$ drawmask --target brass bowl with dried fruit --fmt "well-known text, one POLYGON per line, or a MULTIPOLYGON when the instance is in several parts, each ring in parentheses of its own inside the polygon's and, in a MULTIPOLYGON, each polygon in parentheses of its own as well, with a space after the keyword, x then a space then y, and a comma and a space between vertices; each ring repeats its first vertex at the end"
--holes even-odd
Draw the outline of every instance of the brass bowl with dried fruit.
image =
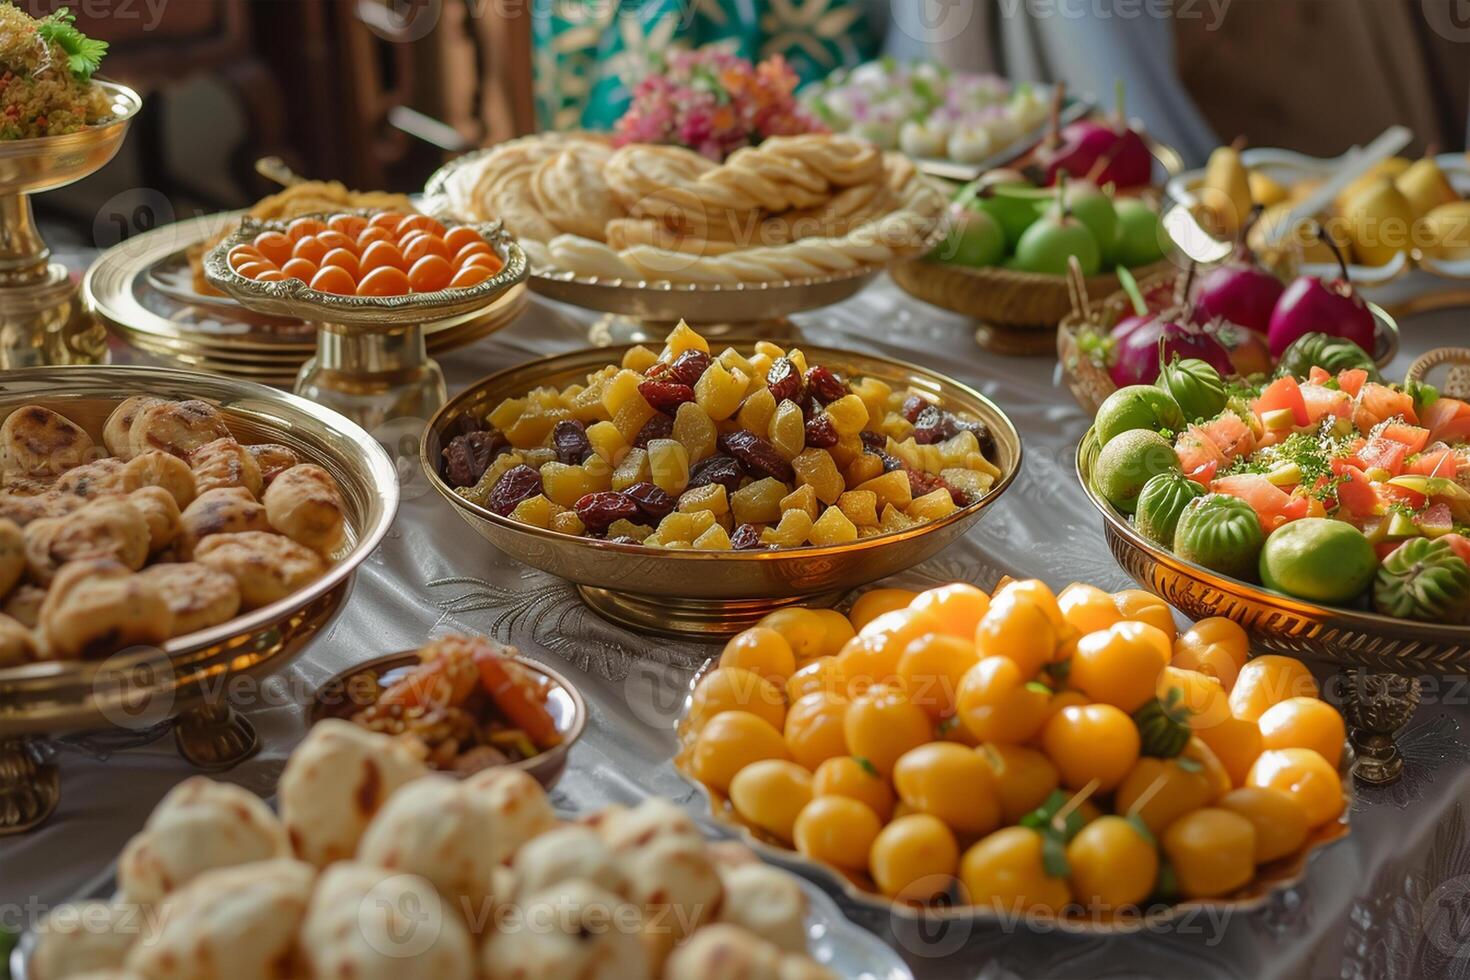
POLYGON ((421 444, 421 461, 431 483, 483 537, 519 560, 572 581, 595 611, 628 626, 669 635, 727 634, 749 625, 774 608, 793 603, 830 604, 847 590, 920 563, 965 532, 1010 484, 1021 465, 1021 443, 1014 426, 1000 409, 975 390, 928 369, 889 359, 819 347, 786 350, 764 341, 735 341, 717 353, 688 326, 679 325, 661 353, 635 346, 586 350, 532 362, 488 377, 453 399, 431 422, 421 444))

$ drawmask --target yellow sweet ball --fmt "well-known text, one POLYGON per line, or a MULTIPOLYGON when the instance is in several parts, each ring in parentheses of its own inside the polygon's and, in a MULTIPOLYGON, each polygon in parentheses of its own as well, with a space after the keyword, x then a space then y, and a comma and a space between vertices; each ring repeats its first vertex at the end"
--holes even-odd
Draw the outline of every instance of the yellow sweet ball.
POLYGON ((845 615, 833 609, 812 609, 811 611, 822 623, 823 633, 816 656, 832 656, 837 654, 847 642, 855 636, 857 631, 845 615))
POLYGON ((1165 601, 1146 591, 1130 588, 1113 594, 1114 603, 1123 619, 1148 623, 1164 632, 1171 643, 1177 635, 1177 629, 1172 610, 1165 601))
POLYGON ((1255 722, 1232 716, 1221 719, 1216 725, 1199 727, 1194 729, 1196 739, 1208 746, 1223 766, 1233 786, 1244 785, 1251 767, 1263 749, 1259 728, 1255 722))
POLYGON ((864 760, 884 776, 891 773, 898 758, 908 751, 933 739, 933 725, 927 713, 921 708, 911 703, 902 690, 885 685, 876 685, 853 698, 844 716, 844 733, 849 754, 864 760))
POLYGON ((1122 816, 1105 815, 1084 826, 1066 847, 1072 896, 1079 902, 1100 911, 1132 910, 1154 890, 1159 868, 1158 852, 1154 843, 1144 837, 1133 824, 1122 816))
POLYGON ((950 742, 931 742, 908 751, 895 763, 893 781, 900 799, 916 811, 937 817, 958 834, 971 836, 988 833, 1000 825, 1001 813, 990 769, 979 755, 970 748, 950 742))
POLYGON ((897 671, 898 661, 903 651, 892 644, 887 635, 858 635, 846 643, 834 659, 833 674, 842 678, 845 692, 855 695, 874 685, 894 685, 898 683, 897 671))
POLYGON ((767 759, 748 764, 737 772, 730 784, 729 799, 737 814, 747 823, 768 833, 789 844, 793 841, 793 829, 799 813, 812 800, 812 775, 806 768, 789 760, 767 759))
POLYGON ((1031 682, 1014 660, 1003 656, 987 656, 970 668, 961 680, 957 700, 957 717, 976 742, 1024 743, 1041 731, 1049 714, 1052 695, 1046 686, 1031 682))
POLYGON ((1038 579, 1010 580, 997 590, 991 601, 1005 597, 1024 597, 1035 603, 1043 612, 1059 635, 1064 632, 1066 624, 1056 596, 1045 583, 1038 579))
POLYGON ((990 596, 982 590, 970 584, 959 582, 921 592, 912 602, 908 608, 926 614, 936 622, 941 633, 971 641, 978 623, 990 606, 990 596))
POLYGON ((1104 630, 1087 634, 1079 639, 1067 678, 1068 684, 1082 691, 1098 703, 1109 704, 1131 713, 1156 697, 1158 679, 1168 662, 1171 653, 1169 637, 1155 627, 1140 621, 1122 621, 1104 630))
POLYGON ((786 702, 780 687, 746 667, 717 667, 701 678, 692 692, 688 717, 692 730, 697 730, 715 716, 725 711, 742 710, 754 714, 779 730, 785 722, 786 702))
POLYGON ((974 645, 970 639, 949 634, 933 633, 911 640, 898 662, 896 671, 899 682, 912 702, 921 706, 936 722, 955 713, 959 686, 966 673, 978 660, 974 645))
POLYGON ((1041 735, 1043 749, 1058 769, 1063 786, 1079 791, 1095 780, 1099 791, 1107 792, 1119 785, 1138 760, 1140 749, 1139 732, 1130 716, 1115 706, 1104 704, 1065 707, 1045 724, 1041 735))
POLYGON ((851 756, 829 758, 818 766, 813 776, 813 791, 816 796, 840 796, 855 800, 865 805, 884 821, 891 817, 894 807, 894 795, 889 782, 875 770, 851 756))
POLYGON ((1221 808, 1207 806, 1178 818, 1164 831, 1161 844, 1173 870, 1177 886, 1184 897, 1193 899, 1217 897, 1232 892, 1248 883, 1255 874, 1255 829, 1251 822, 1237 813, 1221 808))
POLYGON ((952 832, 941 820, 928 814, 912 813, 897 818, 882 829, 873 843, 869 855, 870 874, 882 893, 890 898, 922 902, 929 901, 951 888, 959 859, 958 845, 952 832))
POLYGON ((1184 814, 1208 805, 1216 798, 1216 788, 1198 767, 1180 765, 1179 760, 1141 757, 1118 787, 1114 796, 1114 809, 1125 816, 1137 815, 1151 832, 1158 834, 1176 819, 1184 814))
POLYGON ((1205 741, 1194 735, 1189 739, 1179 757, 1194 763, 1211 787, 1212 792, 1211 801, 1217 800, 1233 788, 1234 783, 1223 763, 1205 741))
POLYGON ((1064 621, 1081 635, 1106 629, 1123 619, 1112 595, 1094 586, 1081 582, 1068 585, 1056 598, 1064 621))
POLYGON ((853 603, 847 615, 855 631, 861 631, 870 621, 887 612, 906 608, 918 594, 914 591, 895 588, 882 588, 871 590, 860 595, 853 603))
POLYGON ((1233 620, 1223 617, 1211 617, 1198 621, 1175 639, 1172 664, 1182 669, 1195 670, 1215 677, 1228 693, 1234 685, 1237 676, 1249 657, 1249 639, 1244 629, 1233 620))
POLYGON ((822 618, 813 610, 799 606, 789 606, 770 612, 755 625, 778 632, 788 643, 798 664, 828 653, 835 654, 836 650, 824 651, 823 647, 827 639, 827 627, 822 618))
POLYGON ((787 702, 795 702, 805 695, 816 692, 845 695, 847 691, 847 680, 835 656, 817 657, 803 665, 786 681, 785 690, 787 702))
POLYGON ((1008 825, 1017 823, 1022 817, 1041 806, 1059 784, 1058 769, 1042 751, 1024 746, 986 742, 975 751, 989 767, 1003 822, 1008 825))
POLYGON ((1262 713, 1257 722, 1265 749, 1302 748, 1316 751, 1335 768, 1339 763, 1346 735, 1342 717, 1332 706, 1316 698, 1294 697, 1277 703, 1262 713))
POLYGON ((870 622, 857 635, 876 644, 876 649, 885 660, 891 659, 894 665, 911 642, 917 638, 938 632, 938 624, 929 613, 907 608, 886 613, 870 622))
POLYGON ((720 793, 727 793, 732 779, 745 766, 764 759, 787 759, 787 750, 781 733, 767 721, 747 711, 733 710, 717 714, 704 725, 695 739, 690 759, 691 771, 698 780, 720 793))
POLYGON ((1254 722, 1272 706, 1293 697, 1318 697, 1319 691, 1314 677, 1304 664, 1294 658, 1276 655, 1265 655, 1254 658, 1242 667, 1230 692, 1230 708, 1235 717, 1254 722))
POLYGON ((844 731, 844 721, 849 702, 845 695, 836 695, 823 692, 816 692, 804 696, 792 704, 786 715, 783 734, 790 757, 811 771, 828 759, 848 755, 844 731))
POLYGON ((851 871, 864 871, 868 868, 870 852, 882 828, 881 819, 867 806, 853 798, 835 795, 819 795, 804 804, 794 823, 793 834, 796 849, 806 857, 851 871))
POLYGON ((1264 750, 1253 765, 1247 778, 1247 785, 1276 789, 1292 797, 1304 812, 1309 826, 1314 828, 1337 818, 1344 806, 1339 772, 1317 752, 1301 748, 1264 750))
POLYGON ((1246 786, 1233 790, 1218 801, 1219 807, 1236 813, 1250 821, 1256 830, 1254 861, 1259 865, 1295 853, 1305 841, 1308 831, 1306 814, 1294 798, 1283 792, 1272 788, 1246 786))
POLYGON ((728 641, 719 659, 720 667, 741 667, 752 671, 778 684, 783 684, 796 671, 796 659, 790 645, 781 634, 769 628, 757 626, 738 633, 728 641))
POLYGON ((1058 648, 1059 632, 1053 620, 1037 602, 1023 591, 1003 591, 994 600, 976 628, 974 643, 979 657, 1003 656, 1014 661, 1029 680, 1044 666, 1051 661, 1058 648))
POLYGON ((1199 671, 1184 669, 1171 665, 1165 667, 1158 677, 1156 691, 1159 700, 1171 706, 1173 711, 1187 713, 1187 723, 1194 730, 1216 726, 1231 716, 1228 694, 1216 678, 1199 671))
POLYGON ((969 904, 992 908, 999 914, 1010 915, 1061 911, 1070 903, 1070 894, 1067 877, 1049 874, 1043 856, 1042 836, 1033 829, 1016 826, 998 830, 969 847, 960 862, 960 878, 969 904))

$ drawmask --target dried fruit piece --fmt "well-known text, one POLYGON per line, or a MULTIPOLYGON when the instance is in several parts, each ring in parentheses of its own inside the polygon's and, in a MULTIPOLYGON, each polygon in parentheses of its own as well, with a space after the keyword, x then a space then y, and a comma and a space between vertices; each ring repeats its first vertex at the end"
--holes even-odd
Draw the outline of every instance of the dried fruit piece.
POLYGON ((622 492, 634 501, 640 511, 649 518, 659 520, 673 512, 676 506, 676 499, 653 483, 645 482, 633 485, 622 492))
POLYGON ((715 524, 695 538, 692 543, 694 548, 704 550, 730 550, 732 546, 730 538, 724 528, 718 524, 715 524))
POLYGON ((801 452, 805 445, 805 424, 801 410, 791 399, 780 402, 770 420, 768 431, 771 444, 782 457, 789 459, 801 452))
POLYGON ((851 522, 859 527, 876 526, 878 522, 877 495, 871 491, 855 490, 842 493, 835 504, 851 522))
POLYGON ((686 490, 692 490, 712 484, 720 484, 728 493, 732 493, 740 487, 745 471, 733 457, 722 455, 715 455, 704 459, 694 466, 686 490))
POLYGON ((542 482, 539 471, 523 464, 514 467, 505 472, 495 484, 489 494, 486 507, 493 512, 502 516, 507 516, 523 500, 542 492, 542 482))
POLYGON ((609 465, 616 465, 629 445, 628 441, 611 421, 600 421, 588 426, 585 433, 593 450, 609 465))
POLYGON ((619 519, 608 526, 606 530, 609 540, 620 539, 628 539, 624 543, 640 543, 646 538, 653 533, 653 527, 624 519, 619 519))
POLYGON ((900 467, 862 484, 855 489, 871 491, 876 494, 880 511, 890 504, 903 509, 912 501, 912 491, 907 471, 900 467))
POLYGON ((715 451, 717 443, 718 433, 714 423, 703 409, 697 403, 686 403, 678 407, 671 435, 683 445, 691 462, 697 462, 711 456, 715 451))
POLYGON ((641 448, 634 448, 629 450, 613 472, 610 483, 612 490, 619 491, 640 482, 649 482, 650 474, 647 451, 641 448))
POLYGON ((684 490, 689 481, 689 465, 688 456, 682 444, 674 439, 652 439, 648 444, 649 469, 653 483, 669 494, 676 495, 684 490))
POLYGON ((555 506, 543 495, 537 494, 520 501, 508 515, 513 520, 526 524, 542 528, 549 528, 553 512, 551 508, 555 506))
POLYGON ((831 546, 855 541, 858 536, 857 525, 838 507, 829 507, 812 525, 808 537, 811 544, 819 546, 831 546))
POLYGON ((786 400, 796 400, 802 389, 802 377, 791 360, 784 355, 777 358, 772 364, 765 380, 772 396, 777 403, 786 400))
POLYGON ((944 438, 943 429, 944 418, 939 409, 931 405, 923 410, 914 422, 914 428, 912 436, 915 442, 921 445, 933 444, 944 438))
POLYGON ((719 483, 711 483, 692 489, 688 489, 678 497, 677 508, 681 511, 707 510, 718 516, 729 513, 729 501, 727 489, 719 483))
POLYGON ((910 395, 903 402, 899 412, 903 418, 911 424, 917 424, 919 418, 925 409, 931 407, 931 403, 916 395, 910 395))
POLYGON ((551 517, 550 529, 562 533, 577 536, 583 536, 586 532, 586 527, 573 510, 565 510, 551 517))
POLYGON ((762 543, 760 529, 752 524, 746 523, 737 527, 734 533, 730 538, 730 547, 735 550, 765 550, 766 546, 762 543))
POLYGON ((585 495, 576 502, 573 509, 585 526, 592 531, 601 531, 607 529, 615 520, 630 520, 640 513, 640 508, 635 500, 623 493, 615 491, 603 491, 585 495))
POLYGON ((779 506, 783 514, 788 510, 797 509, 804 510, 814 522, 821 510, 814 488, 810 485, 802 485, 781 499, 779 506))
POLYGON ((633 445, 638 448, 646 449, 650 441, 669 438, 673 431, 673 419, 663 413, 653 414, 640 429, 633 440, 633 445))
POLYGON ((776 547, 793 548, 805 545, 814 523, 812 517, 802 509, 792 509, 782 513, 779 523, 776 527, 767 529, 760 534, 762 542, 776 547))
POLYGON ((804 429, 805 442, 807 446, 826 449, 836 445, 839 440, 839 435, 831 417, 827 413, 823 413, 812 417, 806 421, 804 429))
POLYGON ((809 449, 797 455, 792 461, 793 472, 797 481, 801 484, 810 486, 819 500, 826 504, 831 504, 838 500, 845 488, 845 483, 831 455, 820 449, 809 449))
POLYGON ((647 375, 658 366, 657 355, 642 344, 632 346, 624 355, 621 363, 622 367, 647 375))
POLYGON ((737 523, 769 524, 778 521, 781 516, 780 501, 788 494, 788 489, 784 483, 773 478, 764 478, 734 492, 730 497, 731 509, 737 523))
POLYGON ((717 362, 710 364, 694 387, 697 402, 714 421, 722 421, 734 414, 745 396, 748 377, 737 370, 732 372, 717 362))
POLYGON ((931 521, 940 519, 955 511, 957 506, 948 489, 943 487, 913 499, 906 511, 909 517, 922 521, 931 521))
POLYGON ((860 439, 865 449, 872 450, 876 450, 883 449, 886 445, 886 438, 884 434, 870 430, 865 430, 860 433, 860 439))
POLYGON ((645 380, 639 384, 638 391, 656 411, 672 416, 682 404, 693 401, 695 397, 694 390, 691 386, 677 382, 658 380, 645 380))
POLYGON ((723 451, 736 459, 752 477, 770 477, 783 482, 790 482, 793 477, 793 471, 790 463, 778 453, 771 443, 746 430, 739 430, 720 436, 719 445, 723 451))
POLYGON ((583 423, 575 420, 558 421, 552 431, 552 440, 559 462, 570 465, 580 464, 592 450, 592 446, 588 438, 583 423))
POLYGON ((545 463, 539 470, 542 480, 542 491, 550 500, 563 507, 571 507, 583 496, 600 488, 593 485, 587 471, 581 467, 552 461, 545 463))
POLYGON ((761 388, 746 397, 737 414, 736 419, 738 426, 756 432, 768 432, 777 407, 777 402, 769 388, 761 388))
POLYGON ((868 408, 857 395, 847 394, 829 403, 826 408, 826 413, 839 435, 856 437, 869 422, 868 408))
POLYGON ((941 490, 950 497, 953 503, 958 506, 963 506, 966 502, 963 493, 954 491, 940 477, 917 471, 909 468, 906 472, 909 481, 911 497, 918 498, 941 490))
POLYGON ((451 487, 473 486, 487 470, 495 457, 510 450, 509 441, 500 432, 481 430, 456 436, 442 452, 445 463, 445 478, 451 487))
POLYGON ((679 355, 672 363, 669 368, 669 373, 680 383, 692 388, 710 365, 711 359, 706 351, 695 349, 688 349, 679 355))
POLYGON ((807 370, 804 379, 808 391, 825 404, 841 398, 850 393, 847 385, 825 366, 817 365, 807 370))

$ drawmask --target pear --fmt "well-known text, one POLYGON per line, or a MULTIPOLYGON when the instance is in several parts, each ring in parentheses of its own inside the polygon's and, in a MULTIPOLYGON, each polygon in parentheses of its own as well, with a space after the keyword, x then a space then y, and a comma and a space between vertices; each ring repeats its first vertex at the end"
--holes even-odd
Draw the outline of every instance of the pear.
POLYGON ((1234 237, 1254 204, 1248 173, 1242 162, 1237 145, 1216 147, 1207 162, 1204 178, 1198 195, 1205 213, 1204 218, 1210 231, 1222 237, 1234 237))
POLYGON ((1402 157, 1391 157, 1376 164, 1351 182, 1340 192, 1335 200, 1335 206, 1340 211, 1345 210, 1347 203, 1362 190, 1377 183, 1381 177, 1396 178, 1412 165, 1412 161, 1402 157))
POLYGON ((1459 196, 1433 157, 1427 156, 1415 162, 1394 180, 1395 185, 1408 201, 1416 220, 1440 205, 1456 202, 1459 196))
POLYGON ((1410 247, 1414 213, 1412 205, 1388 175, 1381 175, 1373 182, 1362 187, 1345 202, 1342 213, 1347 222, 1353 255, 1358 262, 1371 266, 1385 265, 1410 247))
POLYGON ((1446 261, 1459 261, 1470 260, 1470 201, 1458 200, 1453 202, 1439 205, 1427 213, 1422 220, 1419 235, 1421 240, 1427 239, 1429 243, 1424 246, 1425 253, 1431 257, 1446 261))
POLYGON ((1115 202, 1117 233, 1113 248, 1113 258, 1116 265, 1134 268, 1155 262, 1163 257, 1165 236, 1157 212, 1146 203, 1136 198, 1122 198, 1115 202))
POLYGON ((1076 256, 1085 276, 1097 274, 1101 267, 1101 252, 1097 241, 1086 225, 1072 214, 1064 173, 1058 183, 1058 208, 1050 209, 1027 228, 1018 241, 1014 255, 1007 265, 1015 270, 1061 276, 1067 273, 1069 257, 1076 256))
POLYGON ((1255 203, 1268 207, 1286 200, 1288 196, 1288 191, 1281 183, 1264 172, 1253 170, 1248 173, 1248 184, 1251 196, 1255 203))
MULTIPOLYGON (((1114 248, 1118 234, 1118 215, 1111 197, 1091 182, 1080 181, 1068 181, 1066 203, 1070 213, 1089 230, 1098 246, 1102 267, 1111 266, 1114 260, 1114 248)), ((1060 199, 1047 209, 1048 214, 1057 215, 1062 205, 1060 199)))

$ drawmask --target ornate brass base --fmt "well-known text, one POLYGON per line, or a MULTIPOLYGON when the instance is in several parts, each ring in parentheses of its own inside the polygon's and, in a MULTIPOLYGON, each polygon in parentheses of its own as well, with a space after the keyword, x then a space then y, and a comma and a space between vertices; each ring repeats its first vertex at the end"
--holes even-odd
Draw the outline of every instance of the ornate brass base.
MULTIPOLYGON (((610 313, 602 316, 589 328, 589 342, 595 347, 604 347, 640 343, 661 345, 678 321, 664 321, 646 320, 620 314, 610 313)), ((798 340, 802 337, 799 327, 787 317, 779 317, 755 321, 714 323, 690 323, 706 339, 734 337, 764 339, 774 341, 798 340)))
POLYGON ((259 739, 254 727, 227 702, 199 706, 179 716, 175 729, 175 742, 181 756, 194 767, 208 771, 218 771, 233 767, 256 753, 259 748, 259 739))
POLYGON ((41 760, 27 738, 12 737, 0 739, 0 836, 19 834, 33 829, 46 821, 58 805, 60 794, 58 767, 52 762, 41 760))
POLYGON ((785 598, 737 599, 686 599, 637 594, 579 585, 578 592, 589 607, 608 620, 636 631, 678 638, 710 639, 729 636, 755 625, 762 618, 774 610, 793 605, 828 607, 840 600, 847 590, 785 598))
POLYGON ((36 282, 0 284, 0 368, 7 369, 49 365, 100 364, 106 357, 106 330, 84 306, 64 267, 50 263, 36 282))
POLYGON ((1395 742, 1395 735, 1413 716, 1419 704, 1421 695, 1419 682, 1415 677, 1353 669, 1345 672, 1346 686, 1343 708, 1349 727, 1349 736, 1356 755, 1353 773, 1355 779, 1366 784, 1379 786, 1392 784, 1402 776, 1403 761, 1395 742))
POLYGON ((377 330, 347 325, 323 323, 318 328, 318 353, 301 367, 294 389, 296 393, 334 410, 370 431, 392 421, 405 418, 428 420, 447 400, 447 387, 440 366, 428 356, 421 325, 392 326, 377 330))

